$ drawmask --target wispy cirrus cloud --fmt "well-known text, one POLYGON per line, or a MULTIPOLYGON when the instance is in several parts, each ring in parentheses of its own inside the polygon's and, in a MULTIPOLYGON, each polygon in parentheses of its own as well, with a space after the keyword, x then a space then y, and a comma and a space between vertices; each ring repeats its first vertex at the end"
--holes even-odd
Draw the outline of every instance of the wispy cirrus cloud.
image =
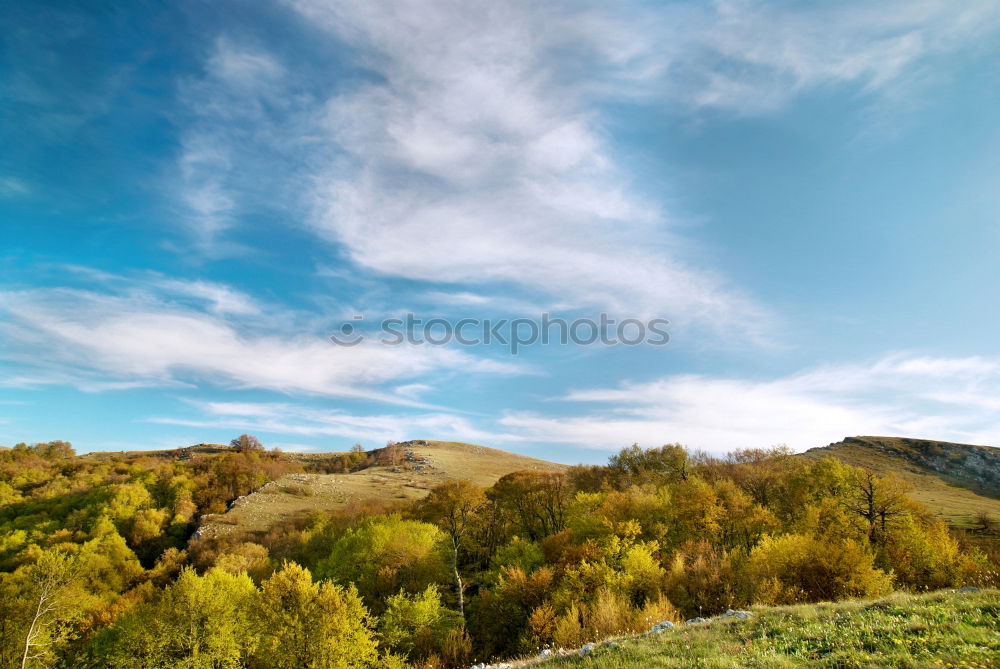
POLYGON ((720 453, 737 448, 786 444, 798 450, 827 444, 850 435, 909 435, 971 443, 997 443, 1000 439, 1000 421, 996 414, 1000 392, 1000 359, 979 357, 939 358, 897 353, 867 364, 829 365, 778 378, 761 380, 678 374, 643 383, 625 383, 617 387, 573 391, 561 399, 594 408, 581 415, 560 416, 529 412, 509 413, 500 422, 507 432, 524 441, 562 443, 612 450, 637 440, 646 447, 674 441, 720 453))
POLYGON ((832 86, 853 86, 876 99, 889 95, 896 103, 926 79, 930 63, 956 52, 974 50, 1000 32, 1000 8, 994 1, 979 0, 958 4, 941 0, 896 1, 885 3, 847 2, 816 4, 773 3, 756 0, 720 0, 684 15, 683 32, 661 22, 657 27, 673 36, 663 52, 666 93, 678 102, 693 108, 718 108, 748 116, 780 110, 801 94, 832 86))
POLYGON ((926 61, 971 47, 1000 28, 1000 11, 993 2, 977 1, 956 6, 939 0, 871 5, 781 6, 747 0, 614 8, 589 3, 540 6, 526 2, 421 3, 404 0, 373 4, 320 0, 287 0, 311 27, 349 47, 354 63, 330 63, 331 72, 355 66, 367 74, 329 98, 322 87, 298 87, 295 74, 261 43, 220 36, 207 56, 204 76, 181 87, 192 116, 183 134, 179 168, 188 219, 211 252, 233 251, 225 231, 249 208, 279 205, 329 242, 332 255, 344 251, 353 264, 371 273, 440 284, 518 286, 568 308, 593 307, 668 317, 680 328, 692 326, 763 342, 777 319, 769 309, 732 284, 674 223, 684 216, 640 192, 641 176, 620 155, 602 108, 624 100, 694 114, 707 108, 751 115, 778 111, 800 94, 830 86, 853 86, 874 95, 894 95, 922 78, 926 61), (257 191, 268 183, 266 199, 257 191))
POLYGON ((220 284, 162 279, 148 282, 144 289, 116 292, 60 288, 10 290, 0 293, 1 333, 5 343, 2 357, 17 370, 6 379, 4 384, 21 386, 67 384, 94 391, 142 387, 206 385, 223 388, 260 389, 292 394, 360 398, 403 405, 425 405, 415 399, 413 381, 462 370, 463 374, 514 374, 522 371, 518 364, 471 356, 463 351, 441 347, 396 347, 365 343, 350 348, 332 345, 317 324, 301 318, 302 332, 297 334, 294 312, 274 310, 220 284), (196 297, 194 304, 176 297, 196 297))
POLYGON ((223 34, 215 40, 208 52, 201 75, 181 80, 179 88, 182 108, 180 144, 170 190, 178 197, 177 217, 189 229, 197 250, 210 256, 223 256, 244 253, 248 251, 232 241, 231 228, 249 212, 283 209, 296 200, 296 188, 292 185, 304 159, 301 144, 303 137, 309 137, 310 116, 316 113, 316 103, 296 85, 294 73, 273 54, 257 43, 239 40, 223 34))
POLYGON ((150 271, 125 274, 118 274, 76 264, 61 264, 38 268, 39 273, 50 270, 78 278, 86 283, 99 286, 107 292, 130 295, 135 299, 143 299, 152 302, 157 299, 182 300, 191 299, 194 304, 206 308, 213 313, 240 316, 250 316, 260 314, 264 307, 245 292, 223 283, 201 279, 185 279, 169 277, 161 273, 150 271))
POLYGON ((542 404, 552 411, 507 412, 499 416, 464 414, 446 410, 354 413, 281 402, 214 402, 186 400, 197 412, 194 416, 152 416, 151 422, 194 428, 248 430, 310 438, 333 437, 379 443, 387 439, 435 438, 502 446, 558 444, 611 452, 635 442, 648 446, 676 442, 717 453, 740 448, 786 444, 799 451, 856 435, 898 435, 983 444, 998 443, 1000 420, 996 418, 1000 388, 1000 360, 991 358, 939 358, 899 352, 868 363, 823 366, 772 379, 751 379, 702 375, 673 375, 642 383, 625 383, 615 387, 574 391, 560 398, 565 405, 542 404))
POLYGON ((244 429, 310 438, 336 437, 379 445, 388 440, 401 440, 424 438, 480 443, 494 443, 503 439, 503 435, 483 429, 472 422, 468 417, 449 412, 393 413, 377 413, 355 414, 339 410, 326 410, 285 403, 190 402, 200 412, 201 417, 189 418, 158 416, 149 418, 149 422, 189 427, 218 429, 227 428, 238 430, 244 429))
POLYGON ((763 309, 708 269, 687 263, 661 206, 640 196, 614 155, 592 97, 596 81, 624 79, 635 50, 612 24, 594 12, 522 3, 416 3, 403 1, 379 5, 303 1, 291 3, 314 23, 357 50, 361 64, 378 74, 378 80, 328 100, 326 132, 343 154, 318 179, 312 223, 317 232, 344 247, 355 263, 378 273, 426 281, 462 284, 507 283, 524 286, 572 306, 598 307, 669 316, 705 327, 759 328, 766 317, 763 309))

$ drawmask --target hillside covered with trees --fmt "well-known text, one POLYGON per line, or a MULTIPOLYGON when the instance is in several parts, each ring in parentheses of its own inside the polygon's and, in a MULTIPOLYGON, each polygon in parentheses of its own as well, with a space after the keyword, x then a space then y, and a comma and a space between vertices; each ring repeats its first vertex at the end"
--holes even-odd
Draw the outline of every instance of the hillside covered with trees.
POLYGON ((487 488, 462 480, 445 481, 420 500, 374 502, 292 520, 250 540, 242 535, 197 536, 200 518, 225 511, 232 501, 287 473, 325 467, 362 468, 378 460, 379 452, 359 452, 313 461, 266 450, 255 440, 243 439, 210 452, 186 451, 165 456, 75 456, 68 442, 16 446, 0 453, 0 667, 456 667, 648 629, 653 622, 716 614, 731 608, 877 597, 896 591, 998 585, 998 555, 992 543, 950 528, 932 511, 909 498, 905 481, 828 458, 799 458, 784 449, 735 451, 722 459, 691 453, 678 444, 645 450, 632 446, 612 457, 606 466, 579 466, 556 472, 514 471, 487 488))

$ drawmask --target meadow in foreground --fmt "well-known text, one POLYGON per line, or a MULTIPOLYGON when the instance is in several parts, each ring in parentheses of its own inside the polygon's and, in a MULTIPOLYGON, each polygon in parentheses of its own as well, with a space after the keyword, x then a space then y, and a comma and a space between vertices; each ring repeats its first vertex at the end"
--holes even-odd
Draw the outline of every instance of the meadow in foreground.
POLYGON ((880 600, 865 602, 847 602, 754 609, 755 616, 746 620, 718 618, 708 623, 686 625, 670 630, 603 645, 587 656, 555 659, 540 666, 583 667, 590 669, 618 669, 642 667, 701 667, 705 669, 747 667, 913 668, 924 667, 958 667, 969 669, 1000 666, 1000 590, 985 590, 973 593, 939 592, 920 595, 895 594, 880 600))

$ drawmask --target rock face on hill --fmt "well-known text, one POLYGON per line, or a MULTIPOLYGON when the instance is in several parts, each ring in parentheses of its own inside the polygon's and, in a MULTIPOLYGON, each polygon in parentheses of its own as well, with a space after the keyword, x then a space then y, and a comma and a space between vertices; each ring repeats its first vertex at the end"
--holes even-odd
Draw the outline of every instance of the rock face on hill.
POLYGON ((848 464, 865 467, 883 474, 894 473, 912 486, 911 496, 939 513, 955 526, 971 528, 978 514, 986 513, 1000 519, 1000 448, 900 437, 858 436, 801 453, 801 457, 816 459, 832 456, 848 464))
POLYGON ((1000 448, 905 438, 890 439, 884 438, 857 437, 845 439, 845 443, 858 443, 882 449, 888 453, 898 455, 911 461, 923 468, 935 472, 944 477, 955 480, 958 484, 992 494, 1000 497, 1000 448))
POLYGON ((847 437, 841 442, 817 449, 810 449, 809 453, 839 448, 852 448, 869 449, 897 457, 923 470, 934 473, 947 481, 1000 499, 1000 448, 909 438, 877 437, 847 437))

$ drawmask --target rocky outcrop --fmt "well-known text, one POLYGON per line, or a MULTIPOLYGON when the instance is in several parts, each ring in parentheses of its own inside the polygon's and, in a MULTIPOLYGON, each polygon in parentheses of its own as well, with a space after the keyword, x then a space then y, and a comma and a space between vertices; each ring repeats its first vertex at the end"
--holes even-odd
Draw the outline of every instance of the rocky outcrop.
POLYGON ((878 437, 846 437, 843 441, 818 449, 810 449, 810 452, 845 446, 867 448, 902 458, 918 469, 933 473, 945 480, 995 498, 1000 498, 1000 448, 910 438, 878 437))

